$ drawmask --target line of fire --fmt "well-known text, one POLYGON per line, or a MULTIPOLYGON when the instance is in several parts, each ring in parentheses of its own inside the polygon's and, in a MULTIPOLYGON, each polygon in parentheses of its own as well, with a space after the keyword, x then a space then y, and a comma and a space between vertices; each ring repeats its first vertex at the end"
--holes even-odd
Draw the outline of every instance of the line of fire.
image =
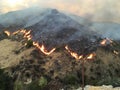
MULTIPOLYGON (((65 51, 66 49, 68 53, 71 53, 69 54, 77 60, 80 60, 84 58, 85 57, 87 58, 85 59, 92 60, 96 55, 96 53, 95 52, 91 52, 86 55, 82 54, 80 55, 76 52, 71 49, 67 44, 65 47, 65 51)), ((17 35, 15 34, 22 33, 23 34, 23 38, 25 38, 29 41, 30 40, 32 40, 31 30, 27 30, 23 29, 24 30, 20 30, 13 32, 12 33, 6 30, 4 32, 8 37, 12 35, 17 35)), ((56 49, 57 48, 52 48, 52 49, 48 51, 44 44, 40 44, 39 42, 34 42, 33 40, 33 46, 34 46, 40 50, 40 51, 46 55, 49 55, 53 53, 56 49)), ((101 45, 99 46, 105 46, 109 44, 112 44, 114 42, 110 39, 108 38, 104 38, 106 39, 101 40, 99 44, 101 45)), ((119 54, 119 52, 115 50, 113 50, 113 53, 117 55, 119 54)))
MULTIPOLYGON (((74 58, 75 58, 76 61, 82 61, 82 90, 84 90, 84 84, 85 80, 83 79, 85 79, 84 74, 84 65, 85 61, 90 60, 94 60, 94 59, 96 56, 95 49, 93 48, 96 48, 100 46, 101 47, 105 47, 109 45, 112 45, 114 43, 111 39, 107 38, 100 40, 98 43, 94 43, 85 49, 81 51, 83 52, 79 52, 81 53, 78 52, 82 50, 78 50, 76 51, 72 49, 74 48, 71 48, 70 44, 64 46, 64 48, 68 53, 70 55, 74 58), (92 46, 96 46, 94 47, 91 49, 92 46)), ((53 52, 58 48, 54 47, 50 50, 48 50, 46 46, 45 46, 43 42, 41 45, 41 43, 33 41, 33 43, 32 43, 34 47, 35 47, 44 54, 47 55, 49 55, 53 53, 53 52)), ((32 37, 31 30, 26 30, 22 29, 24 30, 20 30, 13 32, 12 33, 6 30, 6 31, 3 32, 9 37, 13 35, 15 35, 19 33, 22 33, 23 34, 23 38, 27 39, 27 41, 32 40, 32 37)), ((113 50, 113 52, 115 55, 119 55, 119 52, 115 50, 113 50)), ((73 41, 72 46, 74 43, 73 41)), ((24 44, 27 45, 27 43, 24 44)), ((83 47, 85 46, 83 45, 82 45, 83 47)), ((80 43, 79 41, 78 43, 80 43)), ((80 44, 79 45, 80 47, 80 44)))

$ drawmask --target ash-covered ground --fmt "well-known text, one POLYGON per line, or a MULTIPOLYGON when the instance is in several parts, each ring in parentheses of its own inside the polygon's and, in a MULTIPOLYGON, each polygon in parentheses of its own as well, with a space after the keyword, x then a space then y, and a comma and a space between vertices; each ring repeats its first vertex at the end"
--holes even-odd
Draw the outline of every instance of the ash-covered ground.
POLYGON ((119 28, 119 24, 115 25, 111 24, 97 23, 89 22, 90 26, 89 26, 82 22, 75 16, 67 15, 58 11, 55 9, 43 9, 35 11, 33 7, 32 11, 31 9, 22 10, 8 13, 0 16, 1 21, 0 22, 0 27, 1 31, 0 36, 0 67, 6 71, 7 73, 12 79, 14 87, 17 88, 20 86, 21 90, 36 90, 35 87, 38 89, 49 90, 58 90, 62 88, 66 90, 71 90, 82 85, 82 60, 77 60, 71 56, 69 52, 64 48, 67 44, 70 50, 84 56, 84 57, 92 53, 95 53, 95 56, 89 60, 85 60, 85 85, 95 85, 99 86, 104 84, 107 85, 120 86, 120 49, 119 32, 118 34, 119 28), (31 40, 24 39, 21 33, 14 34, 9 36, 9 37, 2 31, 7 30, 11 32, 18 30, 19 29, 24 29, 31 30, 31 40), (37 42, 44 45, 47 50, 51 50, 51 48, 57 48, 54 52, 49 55, 43 54, 38 48, 34 47, 33 42, 37 42), (109 42, 105 45, 100 45, 100 43, 105 36, 115 39, 110 44, 109 42), (19 16, 15 18, 10 18, 15 16, 19 16), (40 86, 42 82, 42 87, 40 86))
MULTIPOLYGON (((32 83, 36 82, 42 77, 44 77, 47 81, 46 86, 42 89, 47 90, 58 90, 62 88, 67 89, 65 90, 70 90, 73 88, 81 86, 82 82, 82 78, 81 74, 82 70, 82 60, 77 60, 71 56, 69 52, 62 46, 56 47, 57 48, 53 53, 48 56, 45 55, 30 43, 25 38, 24 40, 20 34, 13 36, 9 37, 5 35, 4 34, 2 38, 1 36, 0 47, 1 47, 0 52, 0 64, 1 68, 4 68, 6 72, 7 72, 14 82, 19 81, 21 81, 26 88, 32 83), (26 41, 27 42, 27 46, 25 46, 26 41)), ((85 61, 85 85, 107 85, 120 86, 120 81, 119 83, 120 77, 120 71, 119 73, 120 67, 120 54, 119 52, 120 44, 118 41, 114 41, 112 44, 104 46, 95 47, 94 51, 96 55, 93 59, 85 61), (113 50, 117 50, 118 54, 114 53, 113 50)), ((82 41, 86 43, 90 41, 82 41)), ((82 46, 81 50, 85 50, 82 46)), ((71 43, 69 45, 72 49, 71 43)), ((74 46, 73 44, 73 48, 74 50, 74 46)), ((91 47, 93 46, 95 45, 91 45, 91 47)))

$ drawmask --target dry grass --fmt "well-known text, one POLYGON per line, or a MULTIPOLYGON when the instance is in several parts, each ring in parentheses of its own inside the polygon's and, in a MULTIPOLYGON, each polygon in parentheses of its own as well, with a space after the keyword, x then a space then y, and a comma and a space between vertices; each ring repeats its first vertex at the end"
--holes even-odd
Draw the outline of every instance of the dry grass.
POLYGON ((27 56, 28 58, 30 56, 30 52, 34 49, 31 49, 33 48, 24 50, 21 52, 22 47, 23 49, 24 47, 21 42, 13 41, 7 39, 3 39, 5 40, 0 41, 0 66, 1 68, 5 68, 17 65, 17 63, 18 65, 20 61, 24 59, 22 58, 26 57, 27 60, 27 56))
POLYGON ((118 78, 118 81, 119 81, 120 74, 119 69, 120 71, 120 57, 113 54, 114 53, 104 51, 103 49, 98 49, 96 52, 97 56, 96 56, 95 60, 86 62, 86 67, 85 65, 86 71, 85 70, 86 80, 86 84, 100 85, 105 84, 109 84, 107 85, 112 84, 114 84, 116 82, 118 83, 116 83, 115 87, 116 85, 120 85, 120 82, 119 82, 117 82, 117 80, 118 78))
MULTIPOLYGON (((37 80, 41 75, 46 76, 46 75, 52 79, 62 79, 68 75, 74 74, 77 79, 78 84, 81 84, 81 70, 82 66, 81 65, 81 61, 77 62, 75 62, 75 59, 71 57, 69 53, 66 51, 62 49, 61 49, 58 51, 56 51, 49 56, 46 56, 41 53, 37 52, 34 47, 29 48, 25 48, 25 47, 21 42, 8 40, 9 39, 5 39, 1 41, 0 42, 0 64, 2 68, 13 67, 14 67, 14 71, 12 71, 17 73, 15 74, 19 77, 18 73, 21 73, 21 79, 24 79, 25 77, 25 73, 29 71, 33 79, 36 77, 37 80), (20 61, 23 61, 21 64, 20 61)), ((90 60, 85 62, 85 84, 96 85, 109 84, 113 84, 110 82, 116 81, 116 79, 119 79, 120 75, 120 71, 119 73, 120 67, 120 57, 117 56, 111 52, 108 52, 103 49, 99 49, 96 51, 96 55, 97 55, 94 60, 90 60)), ((117 85, 120 85, 120 82, 118 82, 117 85)))

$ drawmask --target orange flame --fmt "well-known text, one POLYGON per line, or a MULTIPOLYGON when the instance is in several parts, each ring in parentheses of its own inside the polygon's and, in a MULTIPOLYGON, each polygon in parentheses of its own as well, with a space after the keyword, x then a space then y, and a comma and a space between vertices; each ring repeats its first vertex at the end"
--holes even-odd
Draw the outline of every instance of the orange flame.
POLYGON ((23 31, 23 30, 20 32, 24 33, 24 37, 27 37, 29 34, 30 36, 31 30, 27 32, 28 31, 23 31))
POLYGON ((57 49, 55 48, 51 49, 53 50, 47 51, 44 45, 41 45, 40 47, 39 43, 33 42, 34 47, 35 46, 42 52, 46 55, 50 55, 52 53, 57 49))
POLYGON ((65 48, 71 55, 73 57, 78 60, 82 59, 83 57, 83 55, 79 55, 76 53, 71 51, 68 47, 69 46, 65 46, 65 48))
POLYGON ((24 30, 19 30, 12 33, 11 33, 8 31, 4 31, 4 33, 5 33, 9 36, 11 35, 15 35, 19 33, 23 33, 25 39, 26 38, 29 40, 33 39, 32 38, 31 33, 30 35, 31 31, 30 29, 29 31, 22 29, 24 30))
POLYGON ((33 39, 32 38, 31 34, 31 30, 29 31, 20 31, 24 33, 24 38, 27 38, 29 40, 33 39))
POLYGON ((108 43, 106 42, 113 43, 113 41, 108 38, 107 38, 103 40, 99 43, 103 46, 104 46, 108 43))
POLYGON ((102 40, 100 44, 102 45, 106 45, 106 41, 108 40, 104 39, 103 42, 102 40))
POLYGON ((26 33, 26 30, 23 29, 19 32, 23 33, 26 33))
POLYGON ((87 59, 89 60, 93 59, 96 54, 94 53, 92 53, 88 55, 87 59))
POLYGON ((8 37, 9 36, 12 34, 8 31, 4 31, 5 35, 6 33, 8 37))
MULTIPOLYGON (((13 35, 15 35, 19 33, 23 33, 24 36, 22 36, 28 40, 31 40, 32 39, 31 30, 28 31, 23 29, 24 30, 19 30, 12 33, 11 33, 8 31, 4 31, 4 34, 5 32, 8 36, 13 35)), ((55 48, 51 49, 53 50, 47 51, 44 45, 41 45, 40 47, 39 43, 32 42, 34 43, 32 44, 36 47, 42 52, 46 55, 50 55, 52 53, 57 49, 55 48)), ((27 43, 24 44, 27 45, 27 43)))
POLYGON ((19 30, 14 32, 11 34, 15 35, 19 33, 21 31, 19 30))
MULTIPOLYGON (((12 35, 15 35, 19 33, 23 33, 23 37, 27 39, 27 40, 31 40, 32 39, 31 30, 28 31, 23 29, 24 30, 19 30, 12 33, 11 33, 8 31, 4 31, 4 34, 5 32, 8 36, 12 35)), ((55 48, 51 49, 53 50, 48 51, 43 44, 40 45, 39 43, 33 42, 33 46, 37 47, 40 51, 46 55, 50 55, 52 53, 57 49, 55 48)), ((71 55, 72 56, 76 59, 79 60, 83 58, 83 55, 79 55, 76 53, 71 51, 68 46, 65 46, 65 48, 71 55)), ((92 59, 94 55, 92 54, 91 54, 86 58, 88 59, 92 59)), ((103 44, 107 41, 105 40, 105 41, 101 43, 103 44)), ((27 45, 27 43, 24 44, 27 45)))

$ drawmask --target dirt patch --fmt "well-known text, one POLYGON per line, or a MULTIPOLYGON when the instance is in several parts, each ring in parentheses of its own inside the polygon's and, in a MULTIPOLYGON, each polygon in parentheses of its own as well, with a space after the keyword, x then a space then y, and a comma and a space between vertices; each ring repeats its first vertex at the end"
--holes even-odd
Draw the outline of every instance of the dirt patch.
POLYGON ((26 58, 28 58, 31 51, 32 50, 34 49, 30 48, 32 49, 24 49, 25 46, 24 45, 23 46, 21 42, 13 41, 12 41, 8 39, 3 39, 5 40, 0 41, 0 66, 1 68, 5 68, 17 65, 17 63, 18 65, 20 61, 23 60, 23 59, 26 55, 26 58), (23 50, 22 52, 20 51, 23 50))

